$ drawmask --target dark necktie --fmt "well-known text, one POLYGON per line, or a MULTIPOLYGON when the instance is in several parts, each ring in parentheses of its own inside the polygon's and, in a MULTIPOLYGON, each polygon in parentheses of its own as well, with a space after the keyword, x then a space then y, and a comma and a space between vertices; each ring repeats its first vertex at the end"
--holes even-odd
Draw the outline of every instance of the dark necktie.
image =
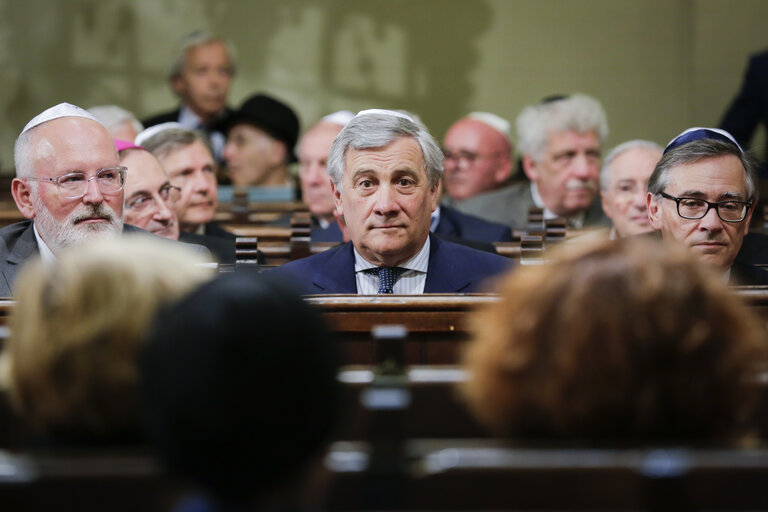
POLYGON ((375 267, 377 268, 366 269, 366 273, 377 274, 379 279, 379 283, 378 294, 393 294, 393 288, 396 281, 406 269, 398 267, 375 267))

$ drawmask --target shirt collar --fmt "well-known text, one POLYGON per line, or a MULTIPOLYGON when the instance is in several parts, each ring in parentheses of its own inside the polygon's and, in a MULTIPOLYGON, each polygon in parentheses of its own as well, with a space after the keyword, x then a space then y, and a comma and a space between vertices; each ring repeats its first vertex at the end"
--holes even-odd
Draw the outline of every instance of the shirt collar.
MULTIPOLYGON (((541 197, 538 191, 537 184, 534 182, 530 182, 530 190, 533 201, 536 207, 543 209, 544 218, 548 220, 560 217, 545 206, 541 197)), ((567 218, 569 226, 579 229, 583 227, 585 215, 584 211, 567 218)))
MULTIPOLYGON (((428 264, 428 256, 430 249, 430 239, 428 235, 426 240, 422 247, 412 258, 401 264, 397 265, 398 267, 425 273, 427 272, 428 264)), ((372 268, 376 268, 377 266, 365 260, 353 246, 353 251, 355 259, 355 272, 357 273, 372 268)))
POLYGON ((186 106, 182 106, 179 115, 178 119, 178 123, 186 128, 193 129, 199 129, 202 125, 200 118, 190 109, 186 106))
POLYGON ((438 204, 437 208, 431 213, 430 222, 430 232, 434 232, 438 225, 440 221, 440 205, 438 204))
POLYGON ((52 262, 56 261, 56 256, 39 234, 35 223, 33 221, 33 230, 37 243, 39 251, 41 258, 44 262, 52 262))

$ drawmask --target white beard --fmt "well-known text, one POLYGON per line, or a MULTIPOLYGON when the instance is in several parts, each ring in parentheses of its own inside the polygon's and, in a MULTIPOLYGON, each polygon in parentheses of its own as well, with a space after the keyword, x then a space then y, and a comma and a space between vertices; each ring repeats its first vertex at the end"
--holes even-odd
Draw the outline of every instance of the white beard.
POLYGON ((30 198, 36 213, 34 220, 37 231, 51 250, 55 253, 64 248, 81 243, 83 241, 101 237, 112 237, 120 235, 123 229, 123 220, 116 215, 113 209, 104 203, 88 206, 82 203, 62 221, 55 220, 37 194, 33 192, 30 198), (76 223, 82 218, 87 218, 93 216, 100 216, 108 219, 107 223, 76 223))

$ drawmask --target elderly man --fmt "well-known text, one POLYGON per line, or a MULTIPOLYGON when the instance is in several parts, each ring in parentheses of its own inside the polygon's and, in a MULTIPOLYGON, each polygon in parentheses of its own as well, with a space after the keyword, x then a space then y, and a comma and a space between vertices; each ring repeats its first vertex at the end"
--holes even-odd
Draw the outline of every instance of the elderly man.
POLYGON ((685 131, 668 145, 650 177, 646 201, 651 225, 662 234, 663 240, 672 240, 685 244, 704 261, 728 278, 730 283, 747 285, 768 283, 768 272, 737 259, 753 213, 757 198, 757 180, 754 160, 745 153, 728 132, 710 128, 694 128, 685 131))
POLYGON ((334 222, 334 212, 335 208, 333 192, 330 183, 330 178, 327 171, 327 162, 331 147, 336 137, 346 125, 354 116, 353 112, 345 111, 339 111, 324 117, 310 128, 301 138, 297 148, 297 152, 299 164, 299 176, 303 201, 309 206, 309 210, 321 228, 325 228, 334 222))
POLYGON ((117 153, 109 132, 88 112, 71 104, 63 103, 46 110, 31 120, 22 131, 15 144, 16 177, 12 183, 12 195, 19 210, 28 220, 7 226, 0 230, 2 258, 0 296, 9 296, 20 265, 30 257, 38 253, 45 259, 52 259, 62 249, 90 238, 114 236, 124 231, 140 231, 135 228, 123 225, 123 208, 125 169, 119 165, 117 153))
POLYGON ((219 263, 235 263, 235 247, 234 240, 180 231, 177 217, 174 208, 181 196, 181 189, 171 184, 162 166, 155 156, 145 148, 126 141, 116 140, 120 163, 127 168, 127 176, 125 186, 125 223, 144 229, 156 235, 172 240, 198 244, 206 247, 219 263))
POLYGON ((602 207, 607 217, 612 221, 611 238, 620 238, 653 231, 648 218, 646 202, 646 195, 648 180, 662 154, 662 148, 654 142, 642 140, 631 140, 616 146, 605 159, 600 177, 602 207))
POLYGON ((331 178, 337 212, 344 217, 351 242, 310 257, 283 265, 274 272, 293 277, 305 293, 353 293, 364 294, 387 293, 409 294, 470 292, 480 290, 484 280, 509 268, 509 260, 445 241, 429 234, 431 212, 436 208, 439 194, 439 182, 442 171, 442 153, 433 138, 408 115, 394 111, 368 110, 360 113, 342 130, 331 148, 328 168, 331 178))
POLYGON ((114 105, 91 106, 88 110, 99 122, 105 126, 114 139, 133 141, 138 134, 143 130, 143 126, 130 111, 126 110, 119 106, 114 105))
POLYGON ((531 183, 520 183, 505 189, 484 206, 479 204, 475 210, 463 210, 469 213, 482 216, 484 210, 486 219, 506 224, 515 229, 526 229, 528 222, 529 209, 534 206, 543 209, 545 218, 564 217, 570 227, 579 228, 607 223, 597 196, 602 143, 607 133, 607 124, 604 112, 599 102, 585 95, 575 94, 567 97, 559 96, 545 99, 541 103, 524 108, 516 120, 519 147, 522 154, 523 169, 531 183))
POLYGON ((234 235, 226 231, 212 221, 218 204, 216 173, 216 165, 209 139, 202 131, 170 127, 153 134, 146 139, 140 134, 141 145, 153 153, 157 158, 167 174, 171 184, 181 189, 180 199, 175 202, 174 208, 182 231, 205 235, 234 239, 234 235))
POLYGON ((262 94, 257 94, 245 100, 239 109, 221 123, 219 127, 227 134, 227 142, 223 152, 227 165, 228 174, 234 185, 257 186, 261 188, 266 200, 292 200, 295 195, 295 188, 289 172, 289 164, 297 161, 294 151, 299 132, 299 119, 290 107, 272 97, 262 94))
POLYGON ((485 112, 473 112, 453 124, 447 131, 443 141, 444 157, 444 172, 443 181, 446 193, 449 198, 448 204, 484 205, 487 209, 489 201, 492 205, 494 192, 504 187, 513 170, 512 155, 512 144, 510 138, 510 125, 508 121, 494 114, 485 112), (491 195, 490 201, 486 196, 491 195))
POLYGON ((148 127, 167 122, 177 122, 187 129, 199 129, 205 131, 211 139, 217 160, 219 160, 225 143, 225 136, 214 128, 215 123, 232 112, 226 105, 231 83, 235 70, 233 50, 230 44, 218 36, 202 30, 198 30, 187 35, 181 40, 169 71, 168 78, 173 91, 181 99, 181 106, 177 109, 154 116, 143 121, 144 126, 148 127))

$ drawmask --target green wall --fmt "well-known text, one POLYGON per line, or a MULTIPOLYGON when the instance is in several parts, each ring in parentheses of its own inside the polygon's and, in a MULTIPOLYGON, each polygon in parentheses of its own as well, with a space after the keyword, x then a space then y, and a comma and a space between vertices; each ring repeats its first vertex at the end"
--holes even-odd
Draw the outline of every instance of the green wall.
POLYGON ((256 90, 270 92, 296 107, 304 127, 331 110, 379 107, 403 108, 416 112, 439 138, 451 122, 471 110, 489 110, 513 120, 523 106, 553 93, 582 92, 598 97, 606 108, 610 125, 609 146, 631 138, 648 138, 664 143, 689 125, 715 125, 740 84, 748 55, 768 47, 768 2, 703 0, 271 0, 0 0, 0 101, 4 122, 0 124, 0 170, 12 172, 12 143, 25 122, 44 108, 63 100, 86 107, 114 102, 134 111, 140 117, 171 107, 177 103, 163 78, 173 44, 184 33, 202 27, 228 36, 238 49, 238 72, 232 92, 233 106, 256 90))

